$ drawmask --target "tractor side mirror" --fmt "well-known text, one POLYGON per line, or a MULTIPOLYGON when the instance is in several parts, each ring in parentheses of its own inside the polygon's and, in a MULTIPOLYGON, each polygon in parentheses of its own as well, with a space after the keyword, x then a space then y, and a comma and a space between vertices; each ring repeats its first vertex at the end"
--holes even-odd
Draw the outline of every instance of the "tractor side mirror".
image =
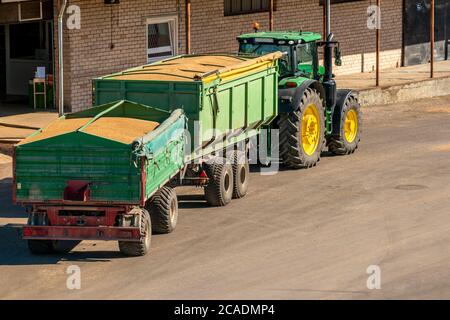
POLYGON ((341 56, 341 52, 339 46, 335 46, 334 48, 335 64, 337 66, 341 66, 342 64, 341 56))

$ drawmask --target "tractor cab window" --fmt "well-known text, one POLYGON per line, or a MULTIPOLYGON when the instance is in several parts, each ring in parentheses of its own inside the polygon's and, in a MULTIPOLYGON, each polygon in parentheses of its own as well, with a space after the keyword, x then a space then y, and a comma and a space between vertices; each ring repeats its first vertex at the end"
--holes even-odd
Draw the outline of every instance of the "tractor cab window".
POLYGON ((290 52, 290 47, 288 46, 271 44, 261 43, 249 44, 251 43, 241 43, 240 45, 239 52, 246 54, 259 55, 259 56, 278 51, 280 51, 287 54, 280 58, 279 61, 280 76, 288 74, 292 71, 291 65, 289 60, 290 52))
POLYGON ((309 75, 311 74, 313 70, 312 70, 314 62, 314 53, 315 47, 314 43, 310 42, 312 43, 301 44, 296 47, 296 53, 297 57, 298 69, 299 71, 309 75))

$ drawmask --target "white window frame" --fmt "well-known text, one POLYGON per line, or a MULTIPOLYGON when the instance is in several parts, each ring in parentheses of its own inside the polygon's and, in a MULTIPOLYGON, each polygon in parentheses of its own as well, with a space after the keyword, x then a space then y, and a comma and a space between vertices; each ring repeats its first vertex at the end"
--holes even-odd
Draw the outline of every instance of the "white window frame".
POLYGON ((147 18, 145 22, 146 34, 146 42, 147 40, 146 50, 147 62, 150 63, 169 58, 178 55, 178 16, 163 16, 161 17, 155 17, 147 18), (172 48, 171 47, 172 55, 162 56, 154 58, 149 58, 149 54, 163 52, 168 51, 169 47, 161 47, 154 49, 149 49, 148 36, 148 26, 152 24, 158 24, 162 23, 169 23, 169 32, 170 32, 172 48))
POLYGON ((31 21, 42 20, 43 18, 43 11, 42 2, 39 2, 40 8, 40 10, 39 17, 29 18, 23 19, 22 16, 22 4, 20 1, 18 4, 18 18, 19 22, 24 22, 31 21))

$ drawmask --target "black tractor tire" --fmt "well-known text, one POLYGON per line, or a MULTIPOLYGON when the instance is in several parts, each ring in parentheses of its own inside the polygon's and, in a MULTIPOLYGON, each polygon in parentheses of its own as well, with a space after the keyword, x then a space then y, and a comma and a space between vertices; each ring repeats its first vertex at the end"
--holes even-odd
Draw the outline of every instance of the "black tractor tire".
POLYGON ((31 253, 36 255, 51 254, 55 253, 55 245, 54 241, 50 240, 27 240, 28 248, 31 253))
MULTIPOLYGON (((27 239, 27 243, 30 253, 38 255, 49 254, 56 253, 56 241, 52 240, 41 240, 27 239)), ((33 225, 38 226, 49 225, 49 220, 47 215, 34 214, 29 216, 27 225, 33 225)))
POLYGON ((140 208, 141 212, 140 217, 140 224, 139 222, 141 237, 139 241, 118 241, 120 252, 125 255, 135 257, 139 256, 143 256, 150 250, 151 242, 151 230, 152 230, 150 214, 147 210, 140 208))
POLYGON ((247 193, 248 189, 250 172, 248 159, 243 151, 234 151, 233 164, 232 163, 233 175, 233 193, 232 198, 235 199, 243 198, 247 193))
POLYGON ((280 156, 283 164, 292 169, 310 168, 316 165, 320 160, 321 153, 325 145, 325 120, 323 102, 318 92, 314 89, 308 88, 305 91, 300 103, 299 108, 295 111, 281 114, 279 122, 280 130, 280 156), (316 106, 319 118, 319 132, 318 143, 314 153, 308 155, 303 148, 302 139, 302 121, 304 114, 308 107, 312 104, 316 106))
MULTIPOLYGON (((270 153, 268 149, 267 143, 262 144, 262 138, 261 134, 257 136, 257 148, 256 153, 257 151, 257 163, 260 167, 267 168, 265 167, 270 167, 272 163, 272 158, 270 153), (262 156, 260 153, 260 147, 261 149, 263 145, 266 150, 262 156)), ((266 130, 270 130, 272 129, 268 129, 266 130)))
POLYGON ((214 163, 210 164, 205 164, 205 171, 209 179, 208 183, 204 189, 205 194, 205 198, 207 202, 210 206, 225 206, 231 202, 233 194, 233 170, 231 165, 227 163, 223 164, 219 163, 214 163))
POLYGON ((168 186, 164 186, 153 196, 147 204, 146 207, 150 214, 152 227, 152 232, 158 234, 166 234, 172 232, 175 228, 177 223, 178 215, 178 202, 176 193, 174 189, 168 186))
MULTIPOLYGON (((362 114, 361 107, 358 101, 358 99, 352 95, 347 98, 340 111, 339 124, 339 134, 334 134, 328 139, 327 143, 329 152, 330 152, 336 155, 346 155, 354 153, 357 149, 359 145, 361 139, 362 119, 362 114), (357 121, 357 131, 355 136, 352 141, 348 141, 345 135, 345 130, 347 115, 352 110, 356 113, 357 121)), ((339 112, 339 109, 334 112, 339 112)))

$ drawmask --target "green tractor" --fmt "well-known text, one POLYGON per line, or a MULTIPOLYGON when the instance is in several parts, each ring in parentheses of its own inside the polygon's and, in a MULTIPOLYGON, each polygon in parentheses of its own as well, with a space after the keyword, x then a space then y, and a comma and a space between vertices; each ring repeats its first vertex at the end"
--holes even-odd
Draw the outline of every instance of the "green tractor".
POLYGON ((333 47, 335 58, 335 65, 341 65, 339 43, 333 40, 333 35, 329 31, 326 41, 322 41, 321 34, 309 32, 257 32, 240 35, 237 39, 239 43, 239 50, 240 54, 261 55, 278 51, 284 53, 279 62, 279 87, 278 91, 279 109, 279 118, 277 124, 280 130, 280 138, 279 151, 282 162, 293 169, 314 167, 320 159, 321 153, 326 150, 336 155, 351 154, 356 150, 360 141, 361 129, 361 108, 356 96, 350 89, 337 89, 332 71, 333 47), (319 65, 319 58, 318 51, 321 46, 324 51, 324 65, 319 65))

